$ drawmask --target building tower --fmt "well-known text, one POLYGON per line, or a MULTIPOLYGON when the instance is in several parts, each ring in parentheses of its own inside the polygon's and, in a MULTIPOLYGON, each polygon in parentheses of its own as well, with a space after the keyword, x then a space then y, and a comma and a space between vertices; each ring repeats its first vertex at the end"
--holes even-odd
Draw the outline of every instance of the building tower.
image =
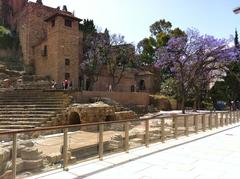
POLYGON ((79 38, 80 40, 79 22, 82 20, 67 13, 62 12, 58 12, 46 19, 45 21, 48 22, 47 39, 47 45, 44 49, 48 52, 47 56, 48 64, 48 75, 59 84, 61 84, 63 80, 69 80, 72 82, 73 88, 78 88, 79 84, 79 61, 80 57, 79 53, 80 47, 79 38))

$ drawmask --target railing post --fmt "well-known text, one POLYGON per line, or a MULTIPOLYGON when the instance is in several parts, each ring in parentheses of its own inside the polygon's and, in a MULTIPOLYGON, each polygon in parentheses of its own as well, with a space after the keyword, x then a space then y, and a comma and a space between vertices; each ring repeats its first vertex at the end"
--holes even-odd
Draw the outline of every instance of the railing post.
POLYGON ((237 122, 239 122, 239 110, 237 110, 237 122))
POLYGON ((148 118, 145 122, 145 146, 148 147, 149 147, 149 120, 148 118))
POLYGON ((235 120, 235 113, 236 112, 232 111, 232 124, 236 123, 234 122, 235 120))
POLYGON ((237 116, 238 112, 236 109, 235 114, 235 123, 237 123, 237 119, 238 115, 237 116))
POLYGON ((129 150, 129 122, 125 122, 125 151, 128 152, 129 150))
POLYGON ((67 165, 68 167, 68 128, 66 128, 64 129, 64 133, 63 144, 64 142, 63 147, 62 151, 63 149, 63 170, 67 171, 68 170, 67 165))
POLYGON ((223 126, 223 115, 225 115, 221 112, 220 125, 222 128, 223 126))
POLYGON ((230 113, 230 119, 229 123, 232 124, 233 122, 233 115, 231 110, 230 113))
POLYGON ((212 130, 212 112, 210 112, 209 117, 209 122, 208 120, 209 124, 209 129, 212 130))
POLYGON ((215 128, 218 128, 219 126, 218 113, 216 111, 215 116, 215 128))
POLYGON ((178 131, 177 120, 177 116, 175 115, 173 115, 173 126, 174 134, 174 138, 177 139, 178 137, 178 132, 177 129, 178 131))
POLYGON ((103 160, 103 136, 104 126, 105 125, 101 124, 99 126, 99 159, 102 160, 103 160))
POLYGON ((15 132, 13 135, 13 139, 12 154, 12 179, 15 179, 16 177, 16 166, 17 152, 17 135, 15 132))
POLYGON ((198 133, 198 120, 197 115, 192 116, 194 117, 194 123, 195 129, 195 133, 198 133))
POLYGON ((235 123, 234 122, 234 111, 232 111, 231 114, 232 118, 231 116, 231 124, 235 123))
POLYGON ((185 134, 187 136, 189 136, 189 132, 188 119, 188 115, 184 115, 184 120, 185 134))
POLYGON ((236 111, 234 111, 234 118, 233 122, 236 123, 236 119, 237 115, 236 117, 236 111))
POLYGON ((204 114, 202 114, 202 129, 205 133, 206 129, 206 115, 204 114))
POLYGON ((165 141, 165 120, 163 117, 161 120, 161 142, 164 143, 165 141))
POLYGON ((228 113, 226 113, 225 116, 225 125, 228 125, 229 124, 228 119, 228 113))

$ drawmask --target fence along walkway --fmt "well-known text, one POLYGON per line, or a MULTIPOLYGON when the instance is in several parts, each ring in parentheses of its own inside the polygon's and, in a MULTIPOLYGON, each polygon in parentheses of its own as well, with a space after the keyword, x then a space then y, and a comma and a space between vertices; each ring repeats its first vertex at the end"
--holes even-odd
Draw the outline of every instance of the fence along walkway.
POLYGON ((189 136, 189 134, 196 133, 203 131, 210 130, 239 122, 239 111, 230 111, 226 112, 214 112, 194 114, 165 115, 163 116, 161 115, 147 118, 130 120, 114 121, 94 123, 89 124, 71 125, 41 128, 22 130, 0 132, 0 136, 5 135, 12 136, 12 178, 15 179, 17 174, 17 134, 30 133, 34 132, 63 130, 62 145, 62 154, 63 162, 62 166, 63 170, 68 170, 68 164, 69 156, 68 158, 69 146, 69 138, 70 130, 74 128, 83 128, 97 126, 98 131, 96 133, 98 137, 97 143, 98 147, 97 150, 99 159, 103 161, 105 145, 104 133, 107 132, 109 125, 123 125, 122 134, 124 135, 123 140, 123 146, 122 150, 128 152, 131 146, 134 136, 136 137, 140 133, 136 134, 129 133, 136 125, 140 126, 142 131, 141 135, 143 138, 142 142, 147 148, 150 143, 159 142, 157 141, 165 142, 169 139, 174 138, 176 139, 180 136, 189 136))

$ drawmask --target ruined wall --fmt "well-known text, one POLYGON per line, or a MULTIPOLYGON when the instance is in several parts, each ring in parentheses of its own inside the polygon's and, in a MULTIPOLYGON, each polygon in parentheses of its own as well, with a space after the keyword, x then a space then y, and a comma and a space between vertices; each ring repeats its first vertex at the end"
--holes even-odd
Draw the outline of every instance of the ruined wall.
POLYGON ((6 49, 0 49, 0 57, 12 57, 17 55, 17 51, 16 50, 6 49))
MULTIPOLYGON (((112 85, 112 90, 120 92, 131 92, 131 88, 132 84, 134 87, 136 84, 135 77, 134 73, 130 72, 125 72, 119 83, 115 86, 112 85)), ((112 84, 112 77, 108 75, 108 74, 107 70, 103 70, 103 72, 96 83, 94 84, 93 89, 95 91, 108 91, 109 85, 110 84, 112 84)))
POLYGON ((143 80, 144 80, 145 88, 145 90, 142 90, 142 91, 151 93, 152 92, 154 91, 154 76, 151 74, 144 74, 142 75, 138 75, 136 76, 137 90, 140 91, 141 91, 140 89, 140 81, 143 80))
MULTIPOLYGON (((20 43, 22 48, 24 64, 28 67, 30 66, 34 66, 33 55, 33 48, 31 47, 35 46, 45 39, 47 34, 47 23, 43 20, 46 18, 51 15, 56 11, 55 9, 46 7, 39 4, 33 3, 28 3, 26 7, 22 13, 21 12, 18 28, 19 26, 19 31, 20 43)), ((28 68, 25 70, 32 72, 35 70, 33 69, 28 69, 28 68)))
POLYGON ((11 14, 10 16, 11 10, 11 6, 10 8, 9 1, 7 0, 0 0, 0 17, 1 23, 3 23, 5 25, 10 25, 10 20, 11 14))
POLYGON ((52 64, 48 64, 51 62, 48 60, 48 56, 46 56, 42 53, 44 53, 44 47, 47 46, 47 40, 44 41, 40 44, 34 48, 34 58, 35 64, 36 68, 35 66, 35 71, 36 75, 46 76, 50 76, 51 75, 50 72, 55 72, 53 71, 54 69, 49 70, 49 68, 48 67, 52 64))
MULTIPOLYGON (((154 75, 149 72, 142 71, 140 72, 139 73, 137 69, 131 68, 133 69, 129 69, 124 72, 122 77, 119 83, 115 86, 112 85, 112 89, 113 91, 122 92, 146 92, 148 93, 153 92, 154 81, 154 75), (145 89, 144 90, 140 89, 140 81, 143 80, 144 82, 145 89)), ((100 77, 99 75, 98 81, 94 83, 93 90, 94 91, 108 91, 109 89, 109 84, 112 84, 112 78, 109 74, 106 66, 102 71, 100 77)))
POLYGON ((72 95, 76 100, 76 102, 87 103, 88 103, 90 98, 95 97, 104 97, 112 99, 116 101, 121 104, 125 105, 132 104, 138 105, 142 105, 146 106, 150 104, 149 94, 148 93, 136 92, 109 92, 91 91, 73 92, 72 93, 70 90, 69 95, 72 95))
POLYGON ((27 3, 27 0, 0 0, 0 18, 1 22, 8 26, 13 30, 17 27, 16 26, 14 19, 15 19, 19 18, 17 17, 18 13, 22 11, 27 3))

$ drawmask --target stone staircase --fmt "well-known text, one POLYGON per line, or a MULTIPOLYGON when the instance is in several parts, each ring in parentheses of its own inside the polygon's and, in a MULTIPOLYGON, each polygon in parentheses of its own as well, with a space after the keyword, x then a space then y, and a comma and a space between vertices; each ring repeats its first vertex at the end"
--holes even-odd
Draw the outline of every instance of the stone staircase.
POLYGON ((70 103, 69 98, 63 91, 54 91, 32 90, 14 90, 12 91, 7 91, 3 93, 0 93, 0 130, 13 129, 22 129, 40 127, 47 126, 51 126, 64 124, 64 111, 70 103))

